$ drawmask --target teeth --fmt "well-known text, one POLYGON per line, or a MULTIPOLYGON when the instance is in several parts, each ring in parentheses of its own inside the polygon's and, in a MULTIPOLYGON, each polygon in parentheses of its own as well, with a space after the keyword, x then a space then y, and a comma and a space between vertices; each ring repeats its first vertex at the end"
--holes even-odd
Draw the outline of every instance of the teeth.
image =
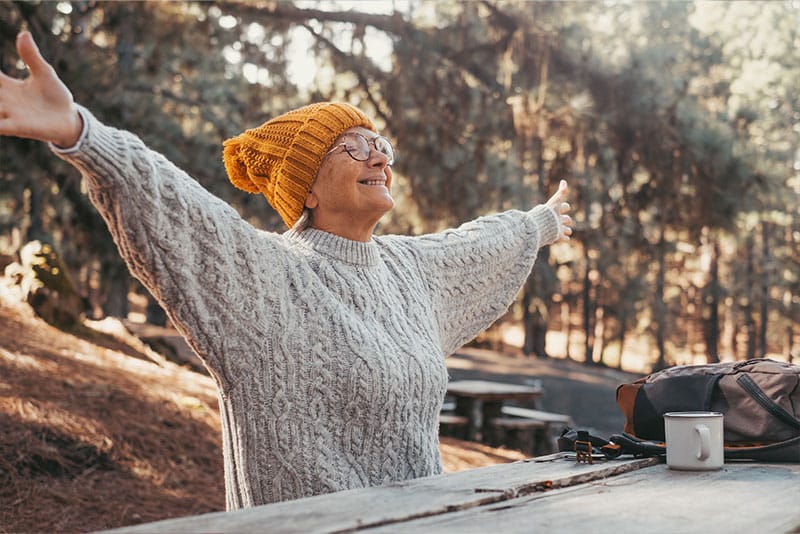
POLYGON ((367 180, 360 182, 363 184, 371 186, 382 185, 386 184, 384 180, 375 179, 373 180, 367 180))

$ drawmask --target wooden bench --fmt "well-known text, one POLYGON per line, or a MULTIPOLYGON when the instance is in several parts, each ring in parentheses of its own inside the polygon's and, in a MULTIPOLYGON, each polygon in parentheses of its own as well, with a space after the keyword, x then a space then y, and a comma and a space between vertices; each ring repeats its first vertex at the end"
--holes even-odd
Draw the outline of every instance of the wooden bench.
POLYGON ((468 419, 466 416, 458 415, 450 411, 442 411, 439 415, 439 434, 443 436, 454 437, 460 439, 464 439, 466 432, 466 428, 468 424, 468 419))
POLYGON ((464 416, 457 415, 453 413, 440 413, 439 417, 439 421, 440 425, 463 426, 468 423, 468 418, 464 416))
POLYGON ((545 422, 535 419, 516 417, 496 417, 489 422, 490 430, 489 443, 493 446, 506 445, 511 448, 519 450, 532 456, 550 453, 551 449, 547 432, 549 425, 545 422))
POLYGON ((503 406, 501 410, 504 415, 515 417, 519 417, 539 420, 554 426, 574 426, 574 423, 570 415, 553 413, 534 409, 524 408, 513 406, 503 406))
POLYGON ((573 427, 574 423, 570 415, 547 412, 540 410, 510 406, 503 406, 501 410, 503 416, 525 420, 530 420, 539 422, 545 425, 544 429, 540 431, 538 435, 539 441, 536 445, 535 454, 548 454, 557 451, 557 439, 563 430, 568 427, 573 427))

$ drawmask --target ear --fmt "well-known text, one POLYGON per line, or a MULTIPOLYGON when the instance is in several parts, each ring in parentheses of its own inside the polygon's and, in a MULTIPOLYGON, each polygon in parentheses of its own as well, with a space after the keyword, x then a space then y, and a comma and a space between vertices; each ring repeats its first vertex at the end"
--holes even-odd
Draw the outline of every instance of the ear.
POLYGON ((316 208, 319 204, 319 200, 317 196, 312 189, 308 194, 308 195, 305 201, 305 207, 311 209, 316 208))

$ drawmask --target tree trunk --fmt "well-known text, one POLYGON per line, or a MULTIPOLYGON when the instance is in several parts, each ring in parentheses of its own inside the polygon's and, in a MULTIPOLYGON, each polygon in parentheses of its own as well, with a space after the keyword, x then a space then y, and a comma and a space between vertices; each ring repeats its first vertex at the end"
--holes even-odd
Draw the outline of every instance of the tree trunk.
POLYGON ((42 223, 43 195, 42 191, 36 186, 26 190, 25 198, 26 202, 25 210, 28 220, 27 227, 24 228, 23 243, 26 243, 37 240, 48 242, 50 241, 45 234, 42 223))
POLYGON ((719 256, 720 252, 718 240, 714 237, 712 245, 712 256, 709 271, 709 283, 708 292, 706 300, 708 305, 708 316, 706 324, 706 341, 707 363, 717 363, 720 361, 719 356, 719 339, 720 335, 719 328, 720 284, 719 277, 719 256))
POLYGON ((755 325, 753 315, 752 303, 753 297, 754 272, 753 257, 754 241, 751 233, 748 233, 746 240, 746 275, 745 280, 746 286, 745 290, 746 296, 746 301, 743 310, 744 319, 746 334, 746 359, 751 359, 755 357, 755 325))
MULTIPOLYGON (((730 343, 731 351, 734 356, 735 361, 739 359, 739 352, 740 352, 738 336, 739 332, 739 325, 736 321, 734 316, 731 321, 732 326, 730 333, 730 343)), ((730 311, 732 316, 735 312, 735 308, 732 307, 730 311)))
POLYGON ((666 306, 664 301, 665 279, 666 268, 665 239, 665 225, 662 223, 660 231, 659 240, 657 251, 658 270, 656 284, 656 290, 654 300, 654 319, 656 322, 656 342, 658 357, 653 370, 660 370, 667 367, 665 349, 665 334, 666 306))
POLYGON ((595 345, 594 350, 598 353, 597 363, 604 366, 604 358, 605 350, 607 345, 605 337, 605 324, 604 315, 605 311, 603 305, 598 305, 595 309, 594 317, 595 317, 594 335, 595 345))
POLYGON ((583 152, 583 147, 582 142, 578 143, 579 151, 577 159, 582 169, 582 174, 585 178, 584 197, 584 220, 586 224, 586 235, 583 248, 584 254, 584 265, 585 263, 583 282, 583 308, 582 312, 583 318, 584 340, 584 363, 588 365, 593 364, 593 354, 594 346, 592 318, 593 313, 591 272, 592 268, 592 262, 589 248, 591 227, 590 222, 591 218, 592 188, 591 180, 586 171, 586 165, 583 152))
POLYGON ((624 344, 626 340, 627 326, 628 318, 626 312, 622 311, 619 318, 620 325, 619 326, 619 331, 617 337, 617 341, 619 348, 619 355, 618 360, 617 369, 622 370, 622 363, 624 351, 624 344))
POLYGON ((549 247, 541 251, 526 285, 525 292, 527 299, 523 301, 525 307, 523 311, 525 339, 524 344, 526 357, 533 353, 540 357, 549 357, 546 348, 546 336, 549 314, 548 304, 552 299, 555 288, 548 282, 552 277, 549 264, 549 247))
POLYGON ((565 333, 565 358, 571 359, 570 342, 572 330, 571 313, 569 301, 569 295, 563 295, 563 300, 561 306, 561 321, 562 329, 565 333))
POLYGON ((584 337, 584 350, 585 364, 589 365, 593 363, 593 331, 591 317, 592 319, 591 284, 590 274, 591 266, 591 261, 588 252, 588 246, 584 245, 585 252, 584 259, 586 264, 583 282, 583 306, 582 310, 584 337))
MULTIPOLYGON (((540 358, 545 358, 549 357, 546 351, 546 318, 542 316, 538 309, 532 312, 529 325, 526 329, 526 346, 528 349, 526 356, 533 354, 540 358)), ((535 301, 540 299, 533 299, 535 301)))
POLYGON ((128 295, 130 288, 130 276, 124 264, 115 262, 107 265, 103 270, 103 277, 105 284, 105 299, 102 305, 103 312, 107 316, 122 318, 127 318, 129 311, 129 304, 128 295))
POLYGON ((522 318, 524 337, 522 349, 524 356, 528 357, 533 353, 532 340, 529 331, 529 326, 531 323, 531 311, 532 289, 529 283, 526 283, 524 287, 521 302, 523 313, 522 318))
POLYGON ((769 234, 769 224, 765 220, 762 224, 762 264, 761 287, 760 317, 759 340, 759 353, 761 357, 765 357, 768 351, 767 342, 768 317, 769 307, 769 284, 770 266, 771 262, 768 236, 769 234))

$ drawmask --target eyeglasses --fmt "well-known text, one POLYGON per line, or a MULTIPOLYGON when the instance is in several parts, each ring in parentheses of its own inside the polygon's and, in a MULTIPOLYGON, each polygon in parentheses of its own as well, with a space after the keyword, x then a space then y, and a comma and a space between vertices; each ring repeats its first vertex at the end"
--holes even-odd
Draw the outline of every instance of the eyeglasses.
POLYGON ((377 136, 370 140, 365 136, 357 132, 347 133, 342 142, 336 145, 327 152, 326 156, 341 146, 342 146, 351 158, 357 161, 363 162, 369 160, 371 153, 371 144, 380 153, 387 157, 387 165, 393 165, 395 158, 394 150, 389 140, 382 136, 377 136))

